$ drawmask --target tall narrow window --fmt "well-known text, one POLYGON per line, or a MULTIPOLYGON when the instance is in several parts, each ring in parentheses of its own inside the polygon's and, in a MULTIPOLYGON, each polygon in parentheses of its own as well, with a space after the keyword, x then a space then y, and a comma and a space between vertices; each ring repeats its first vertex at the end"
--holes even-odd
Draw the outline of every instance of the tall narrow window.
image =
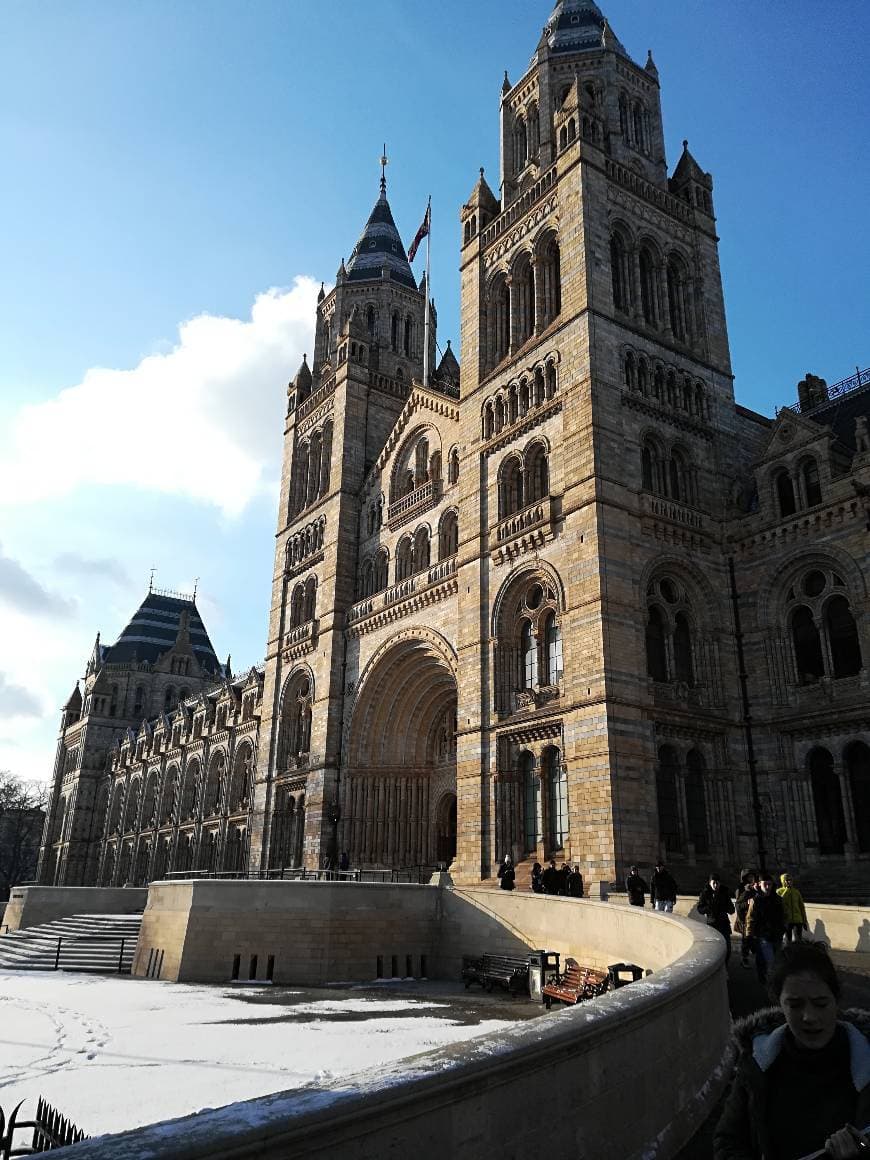
POLYGON ((550 685, 556 685, 561 681, 563 669, 561 629, 553 612, 547 614, 544 620, 544 630, 547 664, 546 682, 550 685))
POLYGON ((662 746, 659 751, 659 759, 656 775, 656 786, 660 840, 666 851, 670 853, 681 851, 681 844, 677 787, 677 775, 679 763, 676 751, 670 746, 662 746))
POLYGON ((847 747, 844 756, 845 763, 848 773, 856 831, 858 848, 861 853, 870 853, 870 749, 864 742, 854 742, 847 747))
POLYGON ((694 673, 692 651, 692 639, 690 625, 687 617, 682 611, 675 614, 673 642, 675 675, 676 680, 684 682, 690 687, 694 685, 694 673))
POLYGON ((792 614, 791 623, 791 631, 799 683, 804 685, 816 683, 824 674, 824 666, 820 635, 810 609, 800 605, 792 614))
POLYGON ((614 307, 624 313, 628 311, 629 305, 629 294, 627 276, 626 252, 624 243, 619 233, 611 236, 610 249, 612 289, 614 307))
POLYGON ((534 689, 538 682, 538 665, 537 644, 531 622, 524 619, 521 631, 521 646, 523 685, 524 689, 534 689))
POLYGON ((654 605, 649 608, 646 630, 646 650, 648 675, 654 680, 664 682, 668 680, 665 638, 665 627, 662 611, 654 605))
POLYGON ((655 325, 657 317, 656 268, 654 256, 646 246, 640 249, 639 260, 639 265, 641 292, 641 303, 643 316, 646 323, 650 325, 655 325))
POLYGON ((784 518, 795 513, 797 508, 793 484, 788 472, 782 471, 776 476, 775 485, 780 515, 784 518))
POLYGON ((815 809, 820 853, 842 855, 846 836, 844 815, 839 778, 833 768, 833 759, 829 751, 823 748, 812 749, 809 758, 810 778, 815 809))
POLYGON ((825 609, 825 618, 828 636, 833 674, 836 679, 858 674, 862 667, 862 660, 859 640, 855 621, 846 598, 838 595, 829 601, 825 609))
POLYGON ((568 809, 567 776, 559 750, 554 747, 550 747, 544 751, 543 760, 544 775, 548 791, 548 835, 550 849, 563 849, 568 826, 568 809))
POLYGON ((804 463, 802 470, 803 485, 805 501, 808 507, 816 506, 822 503, 822 495, 818 467, 816 461, 811 459, 804 463))
POLYGON ((540 779, 535 768, 533 754, 524 751, 520 757, 520 770, 523 794, 523 828, 525 853, 533 854, 541 837, 541 818, 540 779))
POLYGON ((706 791, 705 786, 706 764, 700 750, 691 749, 686 758, 686 776, 685 783, 686 809, 689 841, 694 845, 696 854, 705 855, 709 854, 709 841, 706 806, 706 791))

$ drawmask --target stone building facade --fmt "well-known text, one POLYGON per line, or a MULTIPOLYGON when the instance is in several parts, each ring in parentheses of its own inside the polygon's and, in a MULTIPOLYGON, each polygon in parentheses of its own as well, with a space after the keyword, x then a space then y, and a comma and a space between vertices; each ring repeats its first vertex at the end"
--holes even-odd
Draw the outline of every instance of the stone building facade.
MULTIPOLYGON (((449 862, 459 880, 489 878, 506 852, 521 864, 553 857, 578 863, 587 881, 609 881, 663 853, 686 886, 717 868, 767 862, 842 881, 870 858, 870 772, 868 542, 870 523, 870 372, 830 387, 808 374, 797 403, 766 419, 734 401, 711 178, 685 148, 672 173, 666 167, 658 69, 632 60, 592 0, 559 0, 523 77, 504 84, 500 106, 501 164, 497 197, 482 173, 460 215, 461 368, 449 347, 424 385, 425 294, 414 277, 390 211, 385 184, 350 260, 318 302, 314 350, 289 387, 266 665, 239 682, 217 669, 199 672, 173 718, 108 721, 72 702, 65 713, 54 795, 68 807, 86 781, 69 754, 95 722, 86 795, 71 817, 107 816, 83 880, 181 870, 319 866, 346 850, 353 865, 388 868, 449 862), (102 805, 138 770, 140 800, 168 801, 164 771, 151 793, 147 778, 172 764, 181 779, 193 762, 194 810, 139 811, 134 832, 102 805), (240 751, 244 751, 246 798, 229 790, 240 751), (212 758, 220 763, 220 792, 208 789, 212 758), (126 729, 101 771, 109 735, 126 729), (147 814, 149 855, 136 863, 147 814)), ((46 842, 41 880, 61 880, 75 836, 46 842)), ((431 306, 429 366, 436 366, 435 311, 431 306)), ((55 808, 46 835, 60 833, 55 808)))

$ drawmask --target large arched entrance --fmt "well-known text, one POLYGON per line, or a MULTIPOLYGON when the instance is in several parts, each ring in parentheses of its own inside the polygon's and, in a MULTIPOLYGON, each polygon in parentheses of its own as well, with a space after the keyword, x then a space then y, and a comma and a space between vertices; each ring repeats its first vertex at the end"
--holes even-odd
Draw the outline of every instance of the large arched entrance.
POLYGON ((456 795, 456 708, 457 698, 455 654, 439 634, 423 629, 384 646, 373 658, 363 673, 352 715, 346 763, 342 771, 339 849, 348 853, 352 865, 388 868, 432 866, 443 859, 452 840, 451 858, 455 852, 455 821, 443 814, 445 795, 456 795))

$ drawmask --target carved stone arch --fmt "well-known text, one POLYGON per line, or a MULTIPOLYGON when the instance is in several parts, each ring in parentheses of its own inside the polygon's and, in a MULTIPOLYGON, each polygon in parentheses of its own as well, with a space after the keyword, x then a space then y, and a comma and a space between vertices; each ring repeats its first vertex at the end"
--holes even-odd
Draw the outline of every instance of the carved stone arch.
POLYGON ((441 453, 441 435, 437 427, 428 422, 421 422, 406 432, 394 455, 389 482, 389 502, 394 502, 405 493, 402 486, 404 478, 410 470, 412 473, 415 469, 414 456, 418 444, 424 437, 428 442, 428 457, 434 452, 441 453))
POLYGON ((833 570, 842 577, 846 585, 845 592, 856 616, 861 612, 857 606, 866 603, 868 594, 866 578, 860 568, 851 556, 836 545, 826 544, 824 549, 813 549, 799 548, 787 555, 760 583, 757 590, 757 620, 759 624, 770 624, 775 623, 785 602, 790 580, 798 578, 799 574, 814 567, 833 570))
POLYGON ((520 566, 504 579, 493 603, 490 627, 492 638, 498 638, 498 627, 503 616, 506 606, 517 591, 532 583, 535 578, 544 579, 550 582, 554 588, 559 612, 564 612, 566 608, 566 598, 564 585, 558 572, 551 564, 542 560, 520 566))
POLYGON ((636 242, 636 237, 635 232, 627 220, 616 214, 611 214, 609 220, 609 228, 611 234, 616 233, 620 234, 623 243, 631 249, 634 249, 636 242))
POLYGON ((715 626, 723 623, 721 603, 718 595, 701 569, 693 562, 685 558, 669 555, 661 555, 648 562, 642 571, 639 580, 639 591, 640 603, 645 606, 646 594, 651 583, 665 573, 671 573, 677 579, 687 580, 698 625, 715 626))
POLYGON ((543 432, 538 432, 524 445, 521 454, 524 463, 528 462, 529 455, 537 446, 541 446, 545 454, 549 457, 552 452, 551 442, 543 432))

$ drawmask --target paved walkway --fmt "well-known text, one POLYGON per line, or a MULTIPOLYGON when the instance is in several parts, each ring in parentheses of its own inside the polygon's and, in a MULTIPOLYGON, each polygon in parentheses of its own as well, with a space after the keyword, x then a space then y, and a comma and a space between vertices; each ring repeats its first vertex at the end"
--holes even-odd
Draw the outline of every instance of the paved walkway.
MULTIPOLYGON (((739 941, 735 938, 729 966, 728 994, 732 1016, 737 1019, 770 1004, 765 987, 758 982, 753 961, 750 970, 740 966, 739 941)), ((845 1008, 860 1007, 870 1010, 870 953, 831 951, 831 957, 837 966, 842 986, 841 1006, 845 1008)), ((693 1139, 678 1155, 677 1160, 711 1160, 713 1153, 713 1134, 724 1100, 724 1096, 693 1139)))

